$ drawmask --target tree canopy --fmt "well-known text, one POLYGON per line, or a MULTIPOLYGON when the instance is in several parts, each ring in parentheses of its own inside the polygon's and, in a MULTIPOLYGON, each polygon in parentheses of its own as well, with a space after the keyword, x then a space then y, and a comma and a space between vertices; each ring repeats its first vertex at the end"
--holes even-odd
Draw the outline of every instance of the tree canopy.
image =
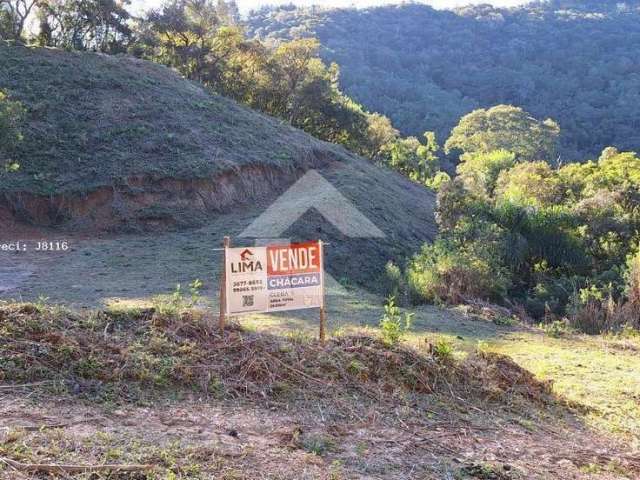
POLYGON ((559 152, 563 161, 596 157, 605 147, 612 145, 623 151, 640 150, 640 120, 636 112, 640 109, 640 69, 637 54, 640 44, 640 3, 636 0, 571 1, 552 0, 531 3, 515 8, 497 8, 486 5, 469 6, 451 11, 433 9, 425 5, 409 4, 363 9, 334 9, 281 7, 253 12, 249 19, 250 34, 267 42, 310 36, 318 38, 322 44, 321 55, 326 61, 338 63, 342 69, 341 86, 346 94, 369 109, 388 116, 403 135, 419 136, 426 130, 435 131, 439 138, 447 138, 460 117, 476 109, 502 104, 519 106, 539 119, 554 118, 562 127, 559 152))
POLYGON ((478 109, 464 116, 453 130, 445 145, 445 150, 460 149, 464 155, 475 154, 485 154, 498 150, 504 150, 514 153, 519 160, 544 160, 551 161, 555 154, 560 128, 553 120, 548 119, 542 122, 537 120, 520 108, 506 105, 500 105, 487 109, 478 109))

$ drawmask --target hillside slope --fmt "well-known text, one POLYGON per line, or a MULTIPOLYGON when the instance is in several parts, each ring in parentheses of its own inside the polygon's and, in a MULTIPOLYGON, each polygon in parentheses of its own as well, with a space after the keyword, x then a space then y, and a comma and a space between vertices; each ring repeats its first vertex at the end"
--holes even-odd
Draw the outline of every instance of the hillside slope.
MULTIPOLYGON (((336 243, 329 254, 340 275, 351 267, 357 268, 359 280, 371 280, 372 273, 380 272, 386 262, 414 252, 423 242, 432 240, 436 231, 433 210, 435 202, 434 193, 397 174, 379 168, 337 146, 320 141, 277 120, 255 112, 209 92, 164 67, 137 59, 43 49, 0 46, 0 88, 27 107, 27 123, 19 157, 20 172, 0 177, 0 238, 11 238, 18 224, 61 228, 66 231, 147 231, 210 223, 221 214, 235 211, 260 213, 310 168, 316 168, 334 187, 384 233, 384 238, 348 238, 312 208, 286 231, 273 234, 293 239, 323 238, 336 243)), ((226 232, 234 236, 248 226, 237 215, 226 232)))
POLYGON ((465 7, 452 11, 439 11, 425 5, 411 4, 364 9, 281 8, 256 12, 249 20, 249 31, 257 38, 274 41, 302 36, 316 36, 322 42, 324 59, 341 65, 341 88, 368 109, 387 115, 404 134, 419 135, 431 129, 444 141, 461 116, 474 109, 503 103, 521 106, 538 118, 554 118, 562 128, 561 150, 564 160, 596 158, 605 146, 613 145, 623 150, 640 149, 637 114, 640 103, 640 64, 637 52, 640 45, 640 4, 637 0, 622 2, 606 0, 595 2, 554 0, 508 9, 482 5, 465 7))
POLYGON ((170 178, 186 180, 200 178, 253 166, 270 167, 284 170, 311 165, 322 160, 338 160, 344 155, 302 133, 279 122, 245 108, 226 98, 212 95, 196 84, 183 79, 168 68, 132 58, 34 48, 0 46, 0 87, 25 104, 29 115, 20 161, 23 167, 19 174, 3 178, 3 189, 9 191, 27 191, 38 194, 85 192, 141 175, 154 179, 170 178))

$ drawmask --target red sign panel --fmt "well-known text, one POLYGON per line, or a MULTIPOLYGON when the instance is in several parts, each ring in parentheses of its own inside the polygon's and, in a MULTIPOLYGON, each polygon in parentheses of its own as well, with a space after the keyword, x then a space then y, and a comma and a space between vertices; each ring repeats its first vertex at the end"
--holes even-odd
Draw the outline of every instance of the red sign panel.
POLYGON ((318 242, 309 242, 278 246, 267 246, 267 275, 291 275, 309 273, 320 272, 321 268, 321 254, 318 242))

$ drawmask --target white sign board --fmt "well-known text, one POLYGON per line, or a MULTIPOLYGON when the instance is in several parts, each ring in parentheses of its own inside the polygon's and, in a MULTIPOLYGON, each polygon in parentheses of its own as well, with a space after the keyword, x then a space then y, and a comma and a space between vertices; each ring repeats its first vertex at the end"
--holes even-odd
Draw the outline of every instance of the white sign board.
POLYGON ((256 247, 226 248, 225 253, 226 299, 226 315, 263 312, 269 312, 322 307, 324 287, 322 246, 320 241, 302 243, 256 247))

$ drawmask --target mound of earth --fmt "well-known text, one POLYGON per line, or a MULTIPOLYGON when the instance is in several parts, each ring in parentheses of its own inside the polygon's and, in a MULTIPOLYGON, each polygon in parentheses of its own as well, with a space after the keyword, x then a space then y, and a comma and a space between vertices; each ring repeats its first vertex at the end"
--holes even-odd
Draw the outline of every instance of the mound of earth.
MULTIPOLYGON (((370 280, 380 273, 388 260, 398 260, 435 236, 434 193, 397 174, 377 167, 340 147, 316 139, 277 120, 244 107, 231 100, 212 93, 163 66, 124 56, 107 55, 2 45, 0 49, 0 88, 27 107, 27 120, 17 161, 22 165, 18 173, 0 176, 0 240, 10 239, 26 225, 76 232, 156 231, 205 224, 222 213, 255 211, 255 216, 226 234, 237 236, 277 198, 311 169, 316 170, 340 194, 301 187, 307 198, 287 202, 300 217, 290 225, 273 225, 262 221, 261 237, 299 239, 322 238, 336 245, 327 253, 335 274, 341 277, 356 269, 359 273, 349 279, 370 280), (356 226, 349 231, 329 216, 343 214, 340 206, 349 202, 378 229, 378 236, 356 226), (331 208, 313 208, 316 197, 319 203, 333 201, 331 208)), ((306 180, 315 185, 318 176, 306 180)))
POLYGON ((324 346, 304 337, 285 338, 232 325, 223 335, 195 310, 169 314, 150 309, 75 313, 39 304, 0 304, 0 313, 0 478, 47 478, 46 473, 67 478, 137 478, 328 480, 332 479, 531 479, 635 479, 640 465, 624 445, 591 431, 557 401, 547 386, 505 357, 493 354, 471 354, 463 360, 430 348, 388 347, 371 335, 337 336, 324 346), (133 473, 116 472, 120 465, 132 465, 133 473))
POLYGON ((367 335, 348 335, 335 337, 325 345, 310 339, 302 339, 296 342, 262 332, 248 331, 233 323, 223 334, 212 328, 213 320, 197 310, 182 310, 163 312, 158 308, 77 313, 36 304, 0 304, 0 329, 4 334, 0 344, 0 381, 23 383, 44 381, 69 386, 74 392, 125 399, 139 388, 191 389, 220 398, 300 397, 311 392, 345 394, 359 392, 381 401, 393 401, 407 392, 429 394, 456 391, 458 396, 501 402, 504 398, 548 403, 551 399, 550 389, 508 358, 500 355, 479 353, 459 362, 451 354, 443 355, 425 345, 426 353, 400 346, 387 346, 380 339, 367 335))

